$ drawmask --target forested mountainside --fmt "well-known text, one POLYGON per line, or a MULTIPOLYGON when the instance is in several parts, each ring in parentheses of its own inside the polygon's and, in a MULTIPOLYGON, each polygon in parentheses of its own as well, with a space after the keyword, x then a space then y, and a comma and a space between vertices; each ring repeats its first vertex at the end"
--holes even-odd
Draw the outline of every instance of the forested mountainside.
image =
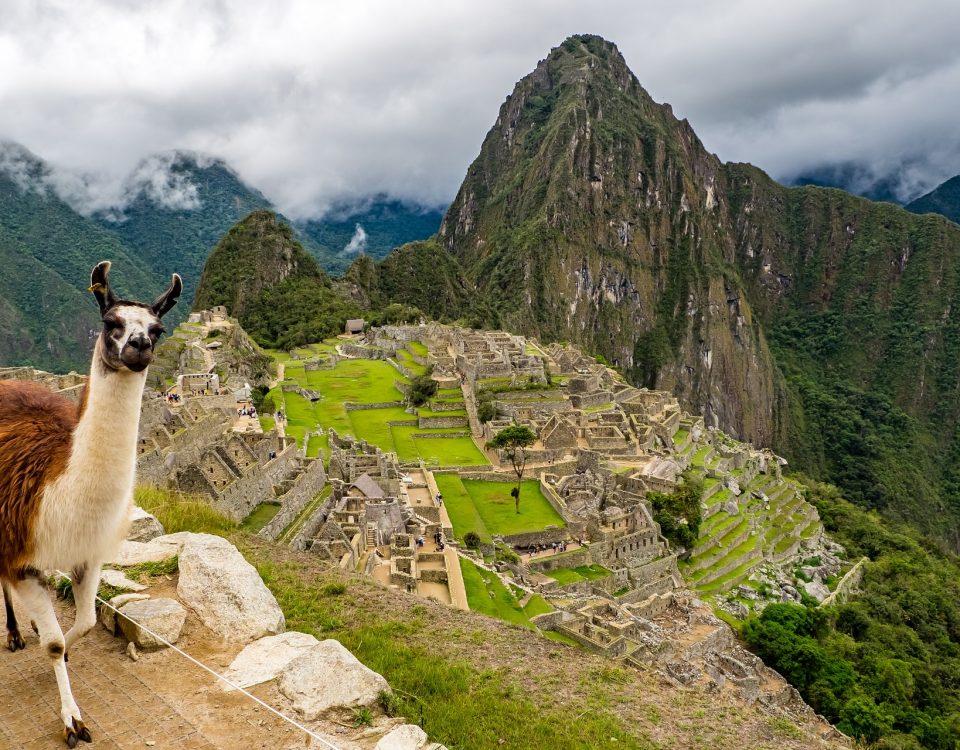
POLYGON ((201 270, 211 250, 231 227, 256 209, 272 208, 269 201, 258 191, 244 184, 235 171, 222 161, 187 152, 175 152, 148 158, 131 178, 129 202, 123 209, 97 213, 94 217, 102 227, 118 236, 145 265, 164 278, 177 271, 184 279, 184 299, 191 299, 197 287, 201 270))
MULTIPOLYGON (((184 299, 192 299, 209 253, 227 231, 257 209, 275 210, 269 200, 220 159, 181 150, 146 157, 126 179, 118 205, 94 211, 81 187, 68 196, 70 204, 57 193, 62 176, 44 161, 17 143, 0 142, 0 255, 22 271, 18 279, 13 273, 0 282, 0 364, 28 364, 53 370, 85 369, 89 362, 89 334, 97 325, 96 307, 85 292, 91 268, 102 259, 114 260, 117 284, 131 294, 148 296, 163 288, 174 270, 184 278, 184 299)), ((339 206, 331 217, 296 223, 282 216, 306 251, 328 270, 342 271, 358 254, 381 258, 398 245, 435 234, 442 215, 439 211, 397 201, 381 195, 350 207, 339 206), (345 251, 360 224, 365 240, 345 251)), ((171 312, 172 323, 181 321, 188 305, 171 312)))
POLYGON ((488 323, 548 339, 573 341, 622 368, 635 383, 672 389, 689 409, 739 437, 776 448, 798 466, 839 484, 856 502, 907 518, 949 536, 955 527, 960 498, 948 455, 960 452, 957 435, 960 377, 958 316, 960 228, 938 216, 916 216, 889 203, 875 203, 838 190, 812 187, 785 188, 748 164, 724 164, 706 150, 688 123, 648 97, 614 45, 594 36, 576 36, 554 49, 505 101, 440 228, 437 251, 423 244, 417 252, 436 252, 436 275, 450 277, 449 254, 463 273, 464 305, 478 300, 488 323))
POLYGON ((192 308, 199 311, 223 304, 260 345, 290 349, 343 331, 345 318, 359 316, 359 308, 343 298, 333 289, 330 279, 296 239, 292 229, 275 214, 264 209, 251 214, 232 228, 212 251, 204 268, 192 308))
POLYGON ((407 243, 426 239, 436 234, 443 216, 443 210, 419 206, 378 195, 369 201, 353 204, 335 206, 321 219, 302 222, 297 225, 300 232, 314 247, 308 247, 327 272, 337 274, 345 272, 356 258, 368 256, 379 261, 396 248, 407 243))

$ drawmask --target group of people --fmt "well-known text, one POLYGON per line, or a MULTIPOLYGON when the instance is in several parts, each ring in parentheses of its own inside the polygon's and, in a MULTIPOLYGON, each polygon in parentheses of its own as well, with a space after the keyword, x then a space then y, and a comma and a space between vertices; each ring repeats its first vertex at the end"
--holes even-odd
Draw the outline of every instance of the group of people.
MULTIPOLYGON (((445 548, 445 542, 443 532, 438 530, 433 535, 434 542, 438 551, 443 551, 445 548)), ((415 539, 415 544, 418 549, 425 546, 425 540, 422 535, 418 535, 415 539)))
POLYGON ((251 406, 252 407, 244 407, 237 410, 238 417, 247 417, 256 418, 257 416, 256 408, 251 406))
POLYGON ((534 556, 542 552, 544 553, 551 552, 554 554, 566 552, 568 544, 565 540, 561 542, 554 542, 550 544, 537 544, 532 546, 529 550, 529 555, 534 556))
POLYGON ((177 403, 181 402, 181 396, 176 393, 167 393, 166 399, 168 403, 177 403))

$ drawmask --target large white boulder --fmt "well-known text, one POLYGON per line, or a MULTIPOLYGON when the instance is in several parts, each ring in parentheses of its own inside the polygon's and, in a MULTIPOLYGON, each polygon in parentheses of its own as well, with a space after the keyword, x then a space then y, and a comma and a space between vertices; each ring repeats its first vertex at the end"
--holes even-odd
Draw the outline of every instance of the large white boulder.
POLYGON ((308 720, 315 720, 332 711, 376 705, 381 691, 389 691, 389 685, 384 678, 361 663, 337 640, 329 639, 321 642, 292 661, 280 675, 279 688, 301 715, 308 720))
MULTIPOLYGON (((248 645, 238 654, 224 674, 225 678, 238 687, 245 688, 275 679, 293 660, 320 643, 313 635, 293 631, 274 636, 264 637, 248 645)), ((221 682, 223 689, 228 691, 235 689, 221 682)))
POLYGON ((285 628, 284 616, 274 597, 264 584, 254 567, 248 563, 234 546, 223 538, 207 534, 191 534, 186 537, 179 559, 179 579, 177 593, 181 600, 194 610, 206 626, 224 638, 245 643, 270 635, 282 633, 285 628))
POLYGON ((163 535, 165 531, 162 525, 156 517, 139 507, 140 506, 132 505, 130 515, 130 528, 127 535, 127 539, 131 541, 144 542, 148 542, 159 536, 163 535))
POLYGON ((383 737, 375 746, 375 750, 421 750, 428 745, 428 736, 420 727, 415 725, 406 724, 397 727, 383 737))
POLYGON ((142 649, 147 650, 166 648, 168 644, 176 643, 180 636, 186 617, 186 610, 177 601, 166 598, 153 599, 129 602, 119 609, 117 622, 125 637, 142 649))

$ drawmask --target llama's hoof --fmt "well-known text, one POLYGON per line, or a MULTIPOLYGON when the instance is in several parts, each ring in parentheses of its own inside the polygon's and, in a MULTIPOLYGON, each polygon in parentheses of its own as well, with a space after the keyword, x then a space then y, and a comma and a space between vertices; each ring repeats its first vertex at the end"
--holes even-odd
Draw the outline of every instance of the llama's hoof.
POLYGON ((31 620, 30 624, 32 629, 35 634, 39 634, 39 632, 36 624, 35 621, 31 620))
POLYGON ((7 642, 7 647, 11 652, 15 652, 19 650, 25 649, 26 645, 18 630, 8 631, 7 642))
POLYGON ((64 730, 64 738, 67 745, 72 749, 76 747, 79 741, 88 742, 92 742, 92 737, 88 729, 83 722, 76 719, 72 719, 72 726, 66 726, 64 730))

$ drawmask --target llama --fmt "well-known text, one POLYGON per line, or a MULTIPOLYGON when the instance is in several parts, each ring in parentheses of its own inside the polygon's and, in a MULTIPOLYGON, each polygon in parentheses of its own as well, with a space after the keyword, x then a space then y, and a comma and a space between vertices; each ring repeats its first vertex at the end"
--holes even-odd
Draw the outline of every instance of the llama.
POLYGON ((0 575, 7 612, 8 646, 13 652, 24 646, 11 605, 11 591, 29 615, 54 668, 60 698, 64 740, 70 748, 92 739, 71 693, 66 663, 67 650, 96 623, 95 602, 102 563, 110 558, 126 532, 135 476, 136 446, 142 395, 155 344, 164 330, 160 318, 174 306, 182 290, 182 279, 174 273, 169 288, 151 304, 118 299, 108 284, 109 260, 94 267, 90 287, 99 305, 103 327, 95 344, 89 379, 79 407, 38 384, 21 381, 0 381, 0 575), (77 614, 73 625, 64 636, 44 583, 44 571, 70 571, 77 614))

